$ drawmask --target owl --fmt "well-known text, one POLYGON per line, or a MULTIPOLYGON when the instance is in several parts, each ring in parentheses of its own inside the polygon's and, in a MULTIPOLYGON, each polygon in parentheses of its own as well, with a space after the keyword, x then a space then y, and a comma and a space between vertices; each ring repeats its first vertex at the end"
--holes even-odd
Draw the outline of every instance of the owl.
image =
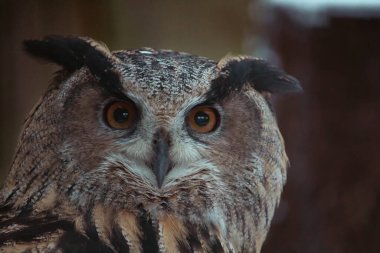
POLYGON ((9 173, 0 190, 0 252, 7 252, 260 252, 285 183, 288 161, 283 142, 270 101, 271 94, 301 91, 301 87, 296 79, 261 59, 250 57, 226 57, 219 62, 182 52, 144 48, 133 50, 109 51, 106 46, 89 38, 49 36, 41 40, 24 41, 25 50, 31 55, 57 64, 61 67, 46 92, 26 119, 9 173))

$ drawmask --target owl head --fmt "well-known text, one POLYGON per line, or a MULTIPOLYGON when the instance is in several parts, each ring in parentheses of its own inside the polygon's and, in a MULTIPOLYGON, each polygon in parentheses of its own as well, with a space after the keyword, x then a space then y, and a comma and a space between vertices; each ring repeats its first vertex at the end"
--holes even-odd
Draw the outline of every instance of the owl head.
POLYGON ((24 45, 28 53, 63 66, 26 121, 10 172, 1 192, 2 201, 22 214, 37 214, 49 211, 72 223, 73 229, 91 239, 99 240, 116 249, 112 236, 118 228, 127 242, 128 247, 141 250, 150 247, 169 252, 200 249, 215 252, 255 252, 260 250, 286 179, 287 158, 283 142, 270 102, 270 94, 293 92, 301 89, 297 80, 263 60, 250 57, 229 57, 218 62, 186 53, 146 48, 110 52, 105 46, 89 38, 49 36, 42 40, 27 40, 24 45))

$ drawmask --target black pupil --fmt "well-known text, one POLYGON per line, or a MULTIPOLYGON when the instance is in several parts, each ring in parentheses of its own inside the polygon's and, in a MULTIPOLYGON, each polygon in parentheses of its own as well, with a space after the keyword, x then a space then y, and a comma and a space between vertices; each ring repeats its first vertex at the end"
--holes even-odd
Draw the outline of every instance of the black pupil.
POLYGON ((207 125, 209 122, 209 115, 202 111, 198 112, 197 112, 194 117, 195 122, 198 126, 202 126, 202 127, 207 125))
POLYGON ((123 108, 118 108, 113 112, 113 116, 116 122, 121 123, 123 123, 127 121, 129 116, 129 113, 127 109, 123 108))

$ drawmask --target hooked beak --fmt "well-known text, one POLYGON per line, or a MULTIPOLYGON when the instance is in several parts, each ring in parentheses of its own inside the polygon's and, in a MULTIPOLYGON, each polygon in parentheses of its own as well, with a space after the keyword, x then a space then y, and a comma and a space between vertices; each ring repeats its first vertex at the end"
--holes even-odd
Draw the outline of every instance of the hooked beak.
POLYGON ((161 188, 163 182, 165 177, 170 170, 171 168, 171 162, 169 157, 169 153, 170 139, 168 133, 163 129, 159 129, 155 134, 154 138, 153 139, 153 149, 154 153, 152 161, 152 168, 157 180, 158 187, 161 188))

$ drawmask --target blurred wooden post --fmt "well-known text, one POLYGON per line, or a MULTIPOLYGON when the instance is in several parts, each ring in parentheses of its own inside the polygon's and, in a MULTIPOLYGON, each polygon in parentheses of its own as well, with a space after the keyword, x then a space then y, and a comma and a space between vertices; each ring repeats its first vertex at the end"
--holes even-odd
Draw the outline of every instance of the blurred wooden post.
POLYGON ((286 6, 266 5, 267 23, 262 35, 279 57, 280 61, 288 72, 299 78, 303 84, 305 92, 298 96, 279 98, 276 104, 280 126, 284 134, 292 166, 288 172, 288 181, 282 200, 263 250, 264 253, 286 252, 313 253, 327 252, 339 253, 362 252, 380 252, 380 59, 380 9, 325 9, 319 12, 310 12, 286 6))

